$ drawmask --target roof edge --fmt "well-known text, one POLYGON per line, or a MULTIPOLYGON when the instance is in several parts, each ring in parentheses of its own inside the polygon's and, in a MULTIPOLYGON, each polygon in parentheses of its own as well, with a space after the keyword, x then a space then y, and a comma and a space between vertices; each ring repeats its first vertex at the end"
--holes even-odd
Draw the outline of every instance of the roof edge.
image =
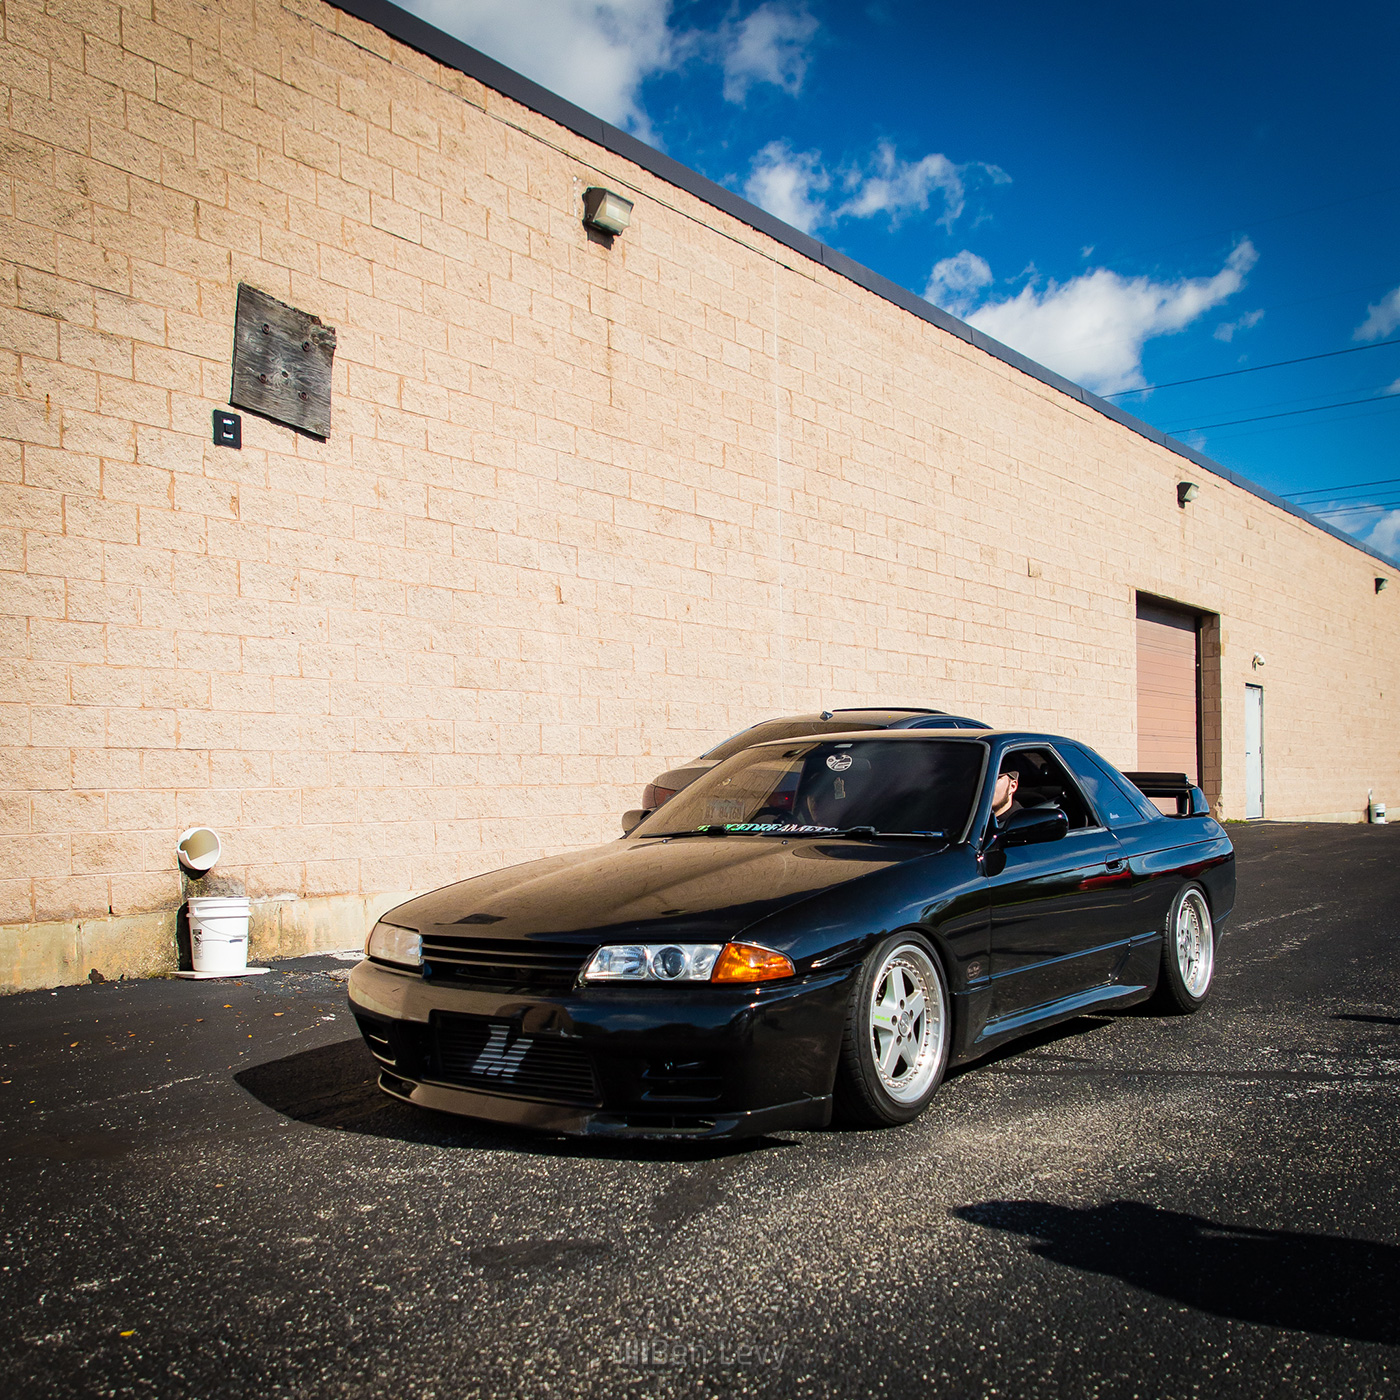
POLYGON ((623 158, 889 302, 1110 419, 1134 433, 1391 568, 1400 570, 1400 563, 1363 542, 1025 356, 860 263, 791 226, 720 185, 387 0, 327 0, 332 5, 445 66, 454 69, 623 158))

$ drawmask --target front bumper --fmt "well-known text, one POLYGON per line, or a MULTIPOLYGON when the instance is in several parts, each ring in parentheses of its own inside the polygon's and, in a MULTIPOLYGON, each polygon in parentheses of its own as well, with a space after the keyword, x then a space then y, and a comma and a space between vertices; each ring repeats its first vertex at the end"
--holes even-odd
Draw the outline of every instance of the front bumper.
POLYGON ((831 1120, 831 1098, 852 968, 782 983, 741 987, 636 985, 580 988, 561 994, 512 994, 437 983, 364 961, 351 972, 350 1006, 380 1068, 383 1091, 418 1105, 519 1126, 586 1136, 715 1138, 823 1126, 831 1120))

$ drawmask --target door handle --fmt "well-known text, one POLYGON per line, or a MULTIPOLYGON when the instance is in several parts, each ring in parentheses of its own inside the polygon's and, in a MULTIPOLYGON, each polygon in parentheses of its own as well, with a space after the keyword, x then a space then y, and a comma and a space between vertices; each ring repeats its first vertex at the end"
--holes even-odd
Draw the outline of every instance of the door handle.
POLYGON ((1113 859, 1106 862, 1106 870, 1111 873, 1116 873, 1122 871, 1127 865, 1126 859, 1113 859))

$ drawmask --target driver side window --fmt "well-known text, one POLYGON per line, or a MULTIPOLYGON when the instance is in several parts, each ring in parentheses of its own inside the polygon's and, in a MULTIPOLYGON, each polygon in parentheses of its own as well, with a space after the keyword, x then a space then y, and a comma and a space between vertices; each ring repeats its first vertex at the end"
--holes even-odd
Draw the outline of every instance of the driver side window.
POLYGON ((1098 820, 1082 797, 1077 786, 1057 757, 1047 749, 1030 748, 1014 750, 1003 757, 1001 771, 1014 771, 1020 780, 1015 799, 1017 808, 1058 807, 1066 813, 1070 831, 1099 826, 1098 820))

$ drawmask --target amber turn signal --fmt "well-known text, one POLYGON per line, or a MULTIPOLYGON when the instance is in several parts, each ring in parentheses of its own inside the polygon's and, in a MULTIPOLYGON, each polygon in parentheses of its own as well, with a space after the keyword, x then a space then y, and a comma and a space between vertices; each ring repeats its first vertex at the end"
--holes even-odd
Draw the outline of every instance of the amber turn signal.
POLYGON ((793 976, 796 971, 791 960, 781 953, 753 944, 731 942, 725 946, 718 959, 711 976, 711 981, 718 983, 755 983, 793 976))

